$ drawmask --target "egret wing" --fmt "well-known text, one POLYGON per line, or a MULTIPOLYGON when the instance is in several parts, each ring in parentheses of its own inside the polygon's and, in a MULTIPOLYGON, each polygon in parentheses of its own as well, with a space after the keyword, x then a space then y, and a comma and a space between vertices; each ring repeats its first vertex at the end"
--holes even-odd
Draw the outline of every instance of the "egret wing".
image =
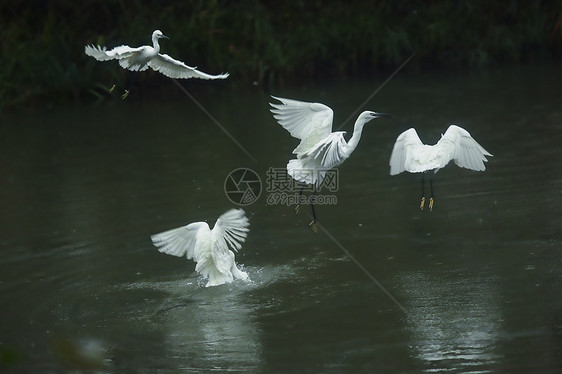
POLYGON ((234 262, 235 257, 234 253, 232 251, 228 251, 231 258, 232 263, 231 272, 234 278, 239 279, 248 280, 249 278, 248 274, 245 272, 240 270, 236 265, 235 260, 234 262))
POLYGON ((247 237, 249 222, 242 209, 231 209, 219 217, 216 222, 211 233, 212 243, 212 256, 216 267, 221 273, 230 272, 234 262, 234 257, 230 249, 237 251, 241 249, 241 245, 247 237))
POLYGON ((103 47, 91 45, 87 45, 85 48, 85 54, 89 56, 93 57, 99 61, 104 61, 116 59, 120 59, 127 58, 131 57, 134 53, 141 51, 144 47, 133 48, 125 45, 120 46, 116 47, 111 50, 106 50, 106 47, 103 47))
POLYGON ((205 231, 209 232, 210 230, 206 222, 196 222, 157 234, 151 236, 151 240, 160 252, 180 257, 184 255, 189 259, 193 259, 195 262, 199 261, 199 249, 202 245, 203 235, 205 231))
POLYGON ((345 132, 341 131, 332 133, 322 140, 314 145, 311 149, 310 149, 298 157, 303 158, 311 158, 318 162, 323 169, 330 169, 342 163, 345 159, 345 148, 347 144, 344 137, 345 132))
POLYGON ((213 229, 213 234, 217 241, 219 241, 221 248, 226 249, 230 248, 236 251, 241 250, 241 245, 245 240, 249 231, 249 221, 243 209, 231 209, 218 218, 213 229))
POLYGON ((209 80, 210 79, 224 79, 228 77, 228 73, 217 75, 212 75, 199 71, 194 67, 188 66, 182 62, 174 59, 166 54, 159 54, 149 61, 148 64, 152 69, 161 73, 171 78, 185 79, 192 78, 197 78, 209 80))
POLYGON ((415 129, 414 128, 410 128, 399 135, 394 145, 389 164, 390 166, 390 175, 396 175, 408 169, 408 165, 412 162, 412 153, 414 148, 423 145, 415 129))
POLYGON ((469 132, 459 126, 451 125, 437 144, 449 142, 454 143, 453 160, 457 166, 477 171, 481 171, 485 170, 484 162, 488 161, 486 156, 493 156, 472 138, 469 132))
POLYGON ((272 98, 281 101, 282 104, 269 103, 272 107, 271 111, 274 117, 278 122, 282 126, 294 137, 299 139, 303 139, 313 136, 316 140, 313 144, 326 137, 331 133, 333 118, 333 113, 332 109, 325 105, 320 103, 313 103, 305 102, 272 96, 272 98))

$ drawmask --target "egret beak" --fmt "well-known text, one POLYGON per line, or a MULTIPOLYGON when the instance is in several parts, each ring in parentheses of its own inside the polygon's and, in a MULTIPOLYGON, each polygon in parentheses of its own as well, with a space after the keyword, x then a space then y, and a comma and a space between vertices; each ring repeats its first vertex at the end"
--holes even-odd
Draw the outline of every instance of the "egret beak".
POLYGON ((380 113, 376 112, 375 115, 376 118, 383 117, 391 117, 394 115, 385 113, 380 113))
POLYGON ((163 38, 168 39, 170 38, 165 35, 161 35, 160 38, 163 38))

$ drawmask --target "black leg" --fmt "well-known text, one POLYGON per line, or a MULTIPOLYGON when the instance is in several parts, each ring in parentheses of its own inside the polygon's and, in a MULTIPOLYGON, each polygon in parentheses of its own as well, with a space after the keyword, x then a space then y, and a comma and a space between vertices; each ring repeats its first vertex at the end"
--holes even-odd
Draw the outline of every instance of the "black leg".
POLYGON ((422 172, 421 185, 421 195, 420 210, 423 210, 425 202, 425 198, 424 183, 424 178, 425 174, 423 173, 422 172))
POLYGON ((310 202, 313 218, 312 223, 311 221, 310 225, 312 228, 313 232, 317 233, 317 225, 316 223, 317 219, 315 211, 314 205, 316 194, 316 188, 314 188, 314 190, 311 196, 311 198, 310 202))
POLYGON ((430 178, 430 187, 431 195, 430 199, 429 206, 430 211, 432 211, 433 206, 434 202, 434 199, 433 180, 435 173, 433 173, 430 178))
POLYGON ((296 215, 297 214, 299 214, 300 207, 300 203, 301 197, 303 193, 304 186, 302 187, 301 187, 298 200, 297 205, 294 210, 295 210, 296 215))

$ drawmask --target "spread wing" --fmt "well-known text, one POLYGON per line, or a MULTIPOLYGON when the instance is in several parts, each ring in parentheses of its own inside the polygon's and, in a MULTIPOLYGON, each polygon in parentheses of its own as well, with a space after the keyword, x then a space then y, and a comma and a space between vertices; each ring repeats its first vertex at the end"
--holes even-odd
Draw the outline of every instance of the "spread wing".
POLYGON ((148 64, 152 69, 161 73, 171 78, 183 79, 194 78, 207 79, 205 80, 214 79, 224 79, 228 77, 228 73, 217 75, 212 75, 199 71, 194 67, 188 66, 182 62, 174 59, 166 54, 159 54, 149 61, 148 64))
POLYGON ((212 256, 216 267, 222 273, 230 271, 234 263, 234 257, 230 249, 237 251, 241 249, 241 245, 245 240, 249 231, 249 221, 242 209, 231 209, 219 217, 215 224, 211 233, 212 243, 212 256))
POLYGON ((120 46, 116 47, 111 50, 107 51, 105 47, 96 46, 92 45, 86 45, 85 48, 85 54, 89 56, 93 57, 99 61, 104 61, 116 59, 122 59, 131 57, 135 53, 141 51, 144 47, 133 48, 125 45, 120 46))
POLYGON ((477 171, 481 171, 485 170, 484 162, 489 160, 487 160, 486 156, 493 156, 475 141, 471 136, 469 132, 459 126, 451 125, 442 137, 437 144, 440 144, 449 142, 454 144, 453 160, 457 166, 477 171))
POLYGON ((342 132, 335 132, 330 134, 325 138, 316 144, 310 149, 298 156, 301 158, 305 157, 310 158, 318 162, 321 167, 326 169, 330 169, 342 163, 346 159, 346 154, 344 150, 347 145, 344 136, 345 132, 341 131, 342 132))
POLYGON ((151 236, 151 240, 160 252, 180 257, 184 255, 189 259, 193 259, 195 262, 199 261, 199 253, 201 248, 204 244, 205 231, 210 232, 209 226, 204 222, 196 222, 188 225, 157 234, 151 236))
POLYGON ((412 159, 412 152, 414 148, 423 145, 415 129, 414 128, 410 128, 399 135, 394 145, 389 164, 390 164, 390 175, 395 175, 407 170, 408 166, 412 159))
POLYGON ((330 135, 332 127, 333 117, 333 110, 324 104, 305 102, 271 96, 275 99, 281 101, 282 104, 269 103, 272 107, 271 111, 274 117, 278 122, 282 126, 294 137, 302 140, 298 148, 308 148, 303 144, 307 144, 310 147, 330 135))

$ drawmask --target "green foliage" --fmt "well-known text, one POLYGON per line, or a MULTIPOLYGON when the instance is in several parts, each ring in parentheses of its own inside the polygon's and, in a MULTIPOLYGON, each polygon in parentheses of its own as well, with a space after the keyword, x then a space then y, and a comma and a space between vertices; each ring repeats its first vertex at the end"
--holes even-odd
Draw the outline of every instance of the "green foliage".
MULTIPOLYGON (((515 0, 496 2, 481 0, 465 0, 434 2, 417 0, 399 1, 278 1, 254 0, 236 1, 200 0, 168 1, 70 1, 27 1, 5 0, 0 11, 0 107, 17 105, 35 99, 46 98, 62 100, 103 97, 98 86, 126 80, 129 75, 114 63, 99 63, 83 54, 84 44, 99 44, 111 47, 124 43, 134 46, 149 43, 151 32, 158 27, 172 39, 162 43, 166 53, 210 73, 230 72, 232 85, 243 84, 248 81, 267 84, 356 75, 382 68, 394 68, 415 51, 417 57, 412 63, 425 67, 473 67, 559 58, 562 44, 562 5, 558 2, 515 0)), ((151 79, 149 74, 138 74, 138 81, 151 79)))

